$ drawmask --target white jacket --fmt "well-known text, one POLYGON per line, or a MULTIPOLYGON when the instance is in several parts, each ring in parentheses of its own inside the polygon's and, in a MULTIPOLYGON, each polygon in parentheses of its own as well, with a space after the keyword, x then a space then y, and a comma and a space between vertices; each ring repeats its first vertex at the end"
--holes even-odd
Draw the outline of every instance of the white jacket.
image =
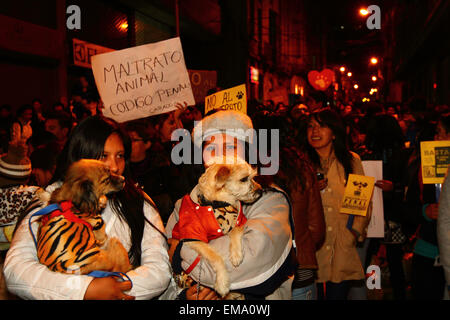
MULTIPOLYGON (((87 288, 94 278, 86 275, 72 275, 53 272, 39 262, 37 257, 36 250, 28 225, 29 217, 39 209, 35 209, 25 218, 17 229, 6 257, 4 267, 4 273, 8 291, 24 299, 30 299, 47 300, 51 299, 64 300, 78 300, 83 299, 87 288)), ((167 245, 162 235, 146 222, 142 242, 141 266, 127 273, 133 284, 132 290, 124 293, 140 299, 150 299, 161 295, 168 287, 171 282, 171 269, 167 251, 167 245)), ((117 237, 128 251, 131 247, 130 232, 128 225, 117 216, 112 210, 109 201, 102 214, 105 224, 105 231, 109 237, 117 237)), ((148 203, 144 201, 144 214, 154 225, 164 232, 164 228, 158 212, 148 203)), ((38 223, 32 222, 32 228, 36 237, 38 229, 38 223)), ((46 189, 50 192, 58 186, 52 185, 46 189)), ((32 221, 38 220, 35 216, 32 221)))
MULTIPOLYGON (((237 290, 257 286, 274 276, 289 256, 293 244, 289 218, 289 204, 284 195, 279 192, 267 191, 254 203, 250 205, 243 205, 243 212, 247 219, 243 239, 244 255, 242 263, 236 268, 232 266, 229 260, 229 236, 220 237, 209 242, 210 246, 223 258, 230 275, 230 290, 237 290)), ((215 273, 211 265, 202 259, 192 271, 190 275, 195 280, 200 279, 205 286, 214 287, 215 273)), ((291 300, 291 290, 292 278, 289 278, 270 294, 264 298, 268 300, 291 300)), ((187 246, 183 246, 180 253, 182 259, 181 266, 185 270, 191 265, 198 255, 195 251, 187 246)), ((171 238, 173 228, 178 221, 181 200, 178 200, 166 226, 166 235, 171 238)), ((198 203, 197 193, 198 185, 190 193, 192 201, 198 203)))

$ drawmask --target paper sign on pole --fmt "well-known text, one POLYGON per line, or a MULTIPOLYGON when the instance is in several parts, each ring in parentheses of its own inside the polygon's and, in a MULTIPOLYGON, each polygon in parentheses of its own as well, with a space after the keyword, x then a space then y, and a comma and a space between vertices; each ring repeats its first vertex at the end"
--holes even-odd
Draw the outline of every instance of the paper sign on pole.
POLYGON ((349 174, 347 185, 345 189, 340 212, 343 213, 364 216, 366 216, 372 195, 373 190, 375 181, 375 178, 371 177, 353 174, 349 174))
POLYGON ((195 103, 179 37, 171 39, 112 52, 96 55, 91 58, 92 69, 97 87, 104 104, 103 114, 119 122, 123 122, 168 112, 176 109, 176 103, 186 103, 193 106, 195 103))
MULTIPOLYGON (((384 213, 383 200, 382 189, 378 188, 374 188, 372 199, 372 213, 370 221, 368 226, 367 237, 370 238, 384 238, 384 213)), ((382 160, 378 161, 362 161, 364 172, 366 176, 374 177, 375 181, 383 179, 382 166, 382 160)))
POLYGON ((450 164, 450 141, 449 140, 445 141, 421 141, 421 153, 422 175, 424 184, 442 184, 450 164))
POLYGON ((246 114, 247 112, 247 101, 246 88, 245 84, 244 84, 227 89, 217 92, 214 94, 210 95, 205 98, 205 114, 214 109, 229 110, 233 110, 242 112, 246 114))

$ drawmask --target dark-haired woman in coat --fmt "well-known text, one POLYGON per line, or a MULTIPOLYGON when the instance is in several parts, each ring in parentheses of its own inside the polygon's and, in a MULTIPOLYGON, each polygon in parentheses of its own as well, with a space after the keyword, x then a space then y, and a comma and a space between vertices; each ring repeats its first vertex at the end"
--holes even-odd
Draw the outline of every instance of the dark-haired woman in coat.
POLYGON ((316 254, 318 262, 318 298, 330 300, 346 300, 352 280, 365 280, 365 274, 356 247, 356 242, 364 240, 370 217, 370 209, 366 216, 354 216, 340 213, 341 204, 347 180, 349 174, 365 175, 359 156, 348 149, 346 141, 345 127, 342 120, 338 114, 331 110, 326 109, 311 114, 308 122, 306 138, 307 140, 306 151, 316 170, 324 175, 324 179, 319 181, 319 185, 325 217, 326 231, 324 244, 316 254))

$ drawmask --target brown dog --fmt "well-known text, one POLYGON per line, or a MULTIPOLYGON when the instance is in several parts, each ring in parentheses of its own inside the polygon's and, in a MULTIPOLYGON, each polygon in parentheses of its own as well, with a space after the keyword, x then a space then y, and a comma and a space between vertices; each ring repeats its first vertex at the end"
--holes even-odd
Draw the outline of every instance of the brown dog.
POLYGON ((62 210, 42 218, 38 234, 38 256, 41 263, 47 265, 51 270, 66 273, 74 273, 87 274, 95 270, 128 272, 131 268, 127 251, 117 238, 107 238, 104 223, 100 213, 107 203, 106 195, 112 192, 116 192, 122 189, 124 185, 124 177, 112 174, 102 161, 83 159, 72 164, 69 168, 63 185, 51 194, 50 203, 59 203, 62 210))
MULTIPOLYGON (((241 202, 247 203, 251 203, 257 200, 261 194, 261 186, 252 179, 256 176, 256 170, 251 167, 248 163, 243 161, 233 164, 215 163, 208 167, 204 174, 200 177, 198 187, 198 197, 200 206, 211 206, 214 211, 214 216, 220 226, 222 236, 227 234, 230 238, 230 260, 233 266, 237 267, 241 264, 243 257, 242 241, 244 230, 244 225, 236 226, 241 207, 241 202)), ((206 242, 198 241, 186 242, 190 247, 196 251, 210 263, 216 273, 216 280, 214 288, 222 297, 226 296, 229 292, 229 276, 224 262, 221 256, 216 253, 206 242)), ((188 219, 182 222, 183 227, 182 238, 193 238, 189 235, 190 223, 195 229, 195 233, 199 231, 194 225, 204 223, 204 221, 199 222, 192 220, 195 215, 189 215, 188 219)), ((198 220, 206 220, 200 216, 198 220)))

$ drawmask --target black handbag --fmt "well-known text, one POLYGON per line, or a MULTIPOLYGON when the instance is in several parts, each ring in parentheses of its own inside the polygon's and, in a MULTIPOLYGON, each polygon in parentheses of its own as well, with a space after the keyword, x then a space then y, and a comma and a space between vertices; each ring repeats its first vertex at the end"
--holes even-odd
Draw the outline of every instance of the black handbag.
POLYGON ((384 228, 384 236, 383 243, 386 244, 404 244, 406 241, 406 236, 402 230, 401 225, 398 223, 391 221, 385 221, 384 228))

